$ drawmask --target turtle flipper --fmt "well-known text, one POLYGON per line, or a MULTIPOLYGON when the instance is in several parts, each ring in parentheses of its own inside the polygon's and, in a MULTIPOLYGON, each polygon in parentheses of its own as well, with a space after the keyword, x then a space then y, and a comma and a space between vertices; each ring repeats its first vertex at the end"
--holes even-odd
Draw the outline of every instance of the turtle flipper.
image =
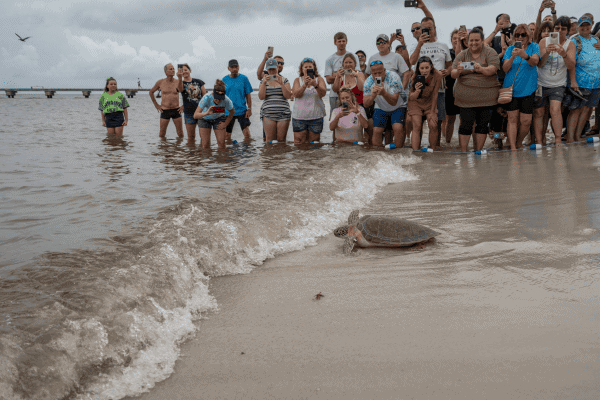
POLYGON ((353 237, 349 236, 347 236, 345 241, 343 251, 344 249, 344 254, 350 254, 353 249, 355 243, 355 239, 353 237))
POLYGON ((353 225, 359 222, 359 210, 355 210, 351 212, 348 218, 348 225, 353 225))

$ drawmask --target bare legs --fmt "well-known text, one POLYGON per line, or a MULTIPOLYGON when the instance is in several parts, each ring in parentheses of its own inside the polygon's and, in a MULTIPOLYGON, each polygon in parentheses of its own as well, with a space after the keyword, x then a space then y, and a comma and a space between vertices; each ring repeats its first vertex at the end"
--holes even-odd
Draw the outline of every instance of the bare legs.
POLYGON ((523 144, 522 143, 525 137, 529 132, 531 124, 532 119, 532 115, 528 114, 520 113, 518 109, 514 111, 508 111, 508 119, 507 134, 511 150, 522 148, 523 144), (520 121, 520 128, 518 126, 520 121))
POLYGON ((456 116, 457 115, 446 115, 445 124, 445 137, 446 143, 450 143, 452 138, 455 126, 456 116))
POLYGON ((274 140, 281 142, 285 142, 286 140, 287 132, 290 124, 290 120, 278 121, 273 121, 265 117, 263 119, 263 125, 265 132, 267 142, 274 140))
MULTIPOLYGON (((182 119, 184 119, 180 117, 172 120, 176 128, 178 138, 183 138, 183 128, 182 119)), ((167 126, 168 126, 170 120, 161 118, 160 121, 160 131, 159 136, 162 138, 166 137, 167 126)))

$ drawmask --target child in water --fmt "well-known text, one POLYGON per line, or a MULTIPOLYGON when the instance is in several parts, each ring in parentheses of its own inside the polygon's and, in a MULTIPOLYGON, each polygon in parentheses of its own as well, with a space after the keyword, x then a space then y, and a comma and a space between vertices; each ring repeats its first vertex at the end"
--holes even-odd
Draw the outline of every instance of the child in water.
POLYGON ((99 103, 99 110, 101 111, 102 119, 102 125, 107 128, 107 133, 121 135, 123 134, 123 127, 127 125, 128 119, 128 114, 127 109, 129 106, 125 96, 117 90, 117 81, 111 77, 106 80, 105 92, 101 96, 99 103))
POLYGON ((423 115, 427 119, 429 131, 429 140, 431 149, 437 145, 437 101, 439 89, 442 81, 442 74, 434 68, 431 58, 425 56, 418 59, 415 71, 412 75, 410 93, 408 103, 408 115, 412 122, 413 126, 413 134, 411 138, 411 142, 413 150, 420 150, 421 136, 417 133, 421 131, 423 115))

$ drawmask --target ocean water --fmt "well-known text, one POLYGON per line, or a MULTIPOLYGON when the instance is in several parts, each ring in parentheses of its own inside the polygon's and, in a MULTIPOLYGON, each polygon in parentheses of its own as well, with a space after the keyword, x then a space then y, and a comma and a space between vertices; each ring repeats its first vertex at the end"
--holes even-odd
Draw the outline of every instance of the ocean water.
MULTIPOLYGON (((14 99, 0 98, 1 141, 0 154, 0 399, 116 399, 141 393, 171 374, 182 342, 198 333, 196 321, 219 308, 209 289, 210 280, 220 276, 250 273, 267 259, 311 246, 342 222, 353 209, 367 206, 386 185, 418 179, 413 168, 422 161, 408 151, 369 150, 351 145, 264 145, 258 113, 260 102, 256 97, 251 129, 254 141, 245 143, 237 125, 233 137, 242 143, 217 152, 215 137, 211 151, 177 140, 174 125, 169 127, 166 141, 158 138, 158 115, 144 93, 130 100, 129 121, 123 137, 110 137, 101 125, 97 104, 99 93, 87 99, 75 94, 58 94, 52 100, 36 95, 19 95, 14 99)), ((331 133, 327 128, 322 142, 331 142, 331 133)))

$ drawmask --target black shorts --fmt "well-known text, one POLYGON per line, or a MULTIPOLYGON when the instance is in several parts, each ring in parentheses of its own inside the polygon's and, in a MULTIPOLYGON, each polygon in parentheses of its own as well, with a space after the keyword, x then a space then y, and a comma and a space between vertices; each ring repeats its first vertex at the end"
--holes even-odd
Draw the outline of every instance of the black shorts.
POLYGON ((172 118, 172 119, 176 119, 181 118, 181 113, 179 112, 177 108, 175 109, 162 110, 160 117, 162 119, 166 119, 168 120, 172 118))
POLYGON ((520 113, 527 114, 533 114, 534 107, 535 103, 535 92, 530 95, 523 97, 513 97, 511 102, 502 107, 507 111, 517 111, 517 109, 520 113))
POLYGON ((460 107, 456 106, 455 104, 455 100, 453 92, 453 88, 448 88, 445 93, 445 111, 446 115, 451 116, 455 116, 460 114, 460 107))
POLYGON ((364 107, 365 106, 362 104, 360 104, 361 107, 362 105, 364 109, 365 108, 366 116, 367 116, 367 120, 373 118, 374 108, 374 102, 370 107, 364 107))
POLYGON ((238 116, 234 116, 226 128, 226 132, 228 133, 232 133, 236 119, 238 121, 241 129, 243 130, 251 125, 251 123, 249 119, 244 116, 246 115, 242 115, 238 116))

